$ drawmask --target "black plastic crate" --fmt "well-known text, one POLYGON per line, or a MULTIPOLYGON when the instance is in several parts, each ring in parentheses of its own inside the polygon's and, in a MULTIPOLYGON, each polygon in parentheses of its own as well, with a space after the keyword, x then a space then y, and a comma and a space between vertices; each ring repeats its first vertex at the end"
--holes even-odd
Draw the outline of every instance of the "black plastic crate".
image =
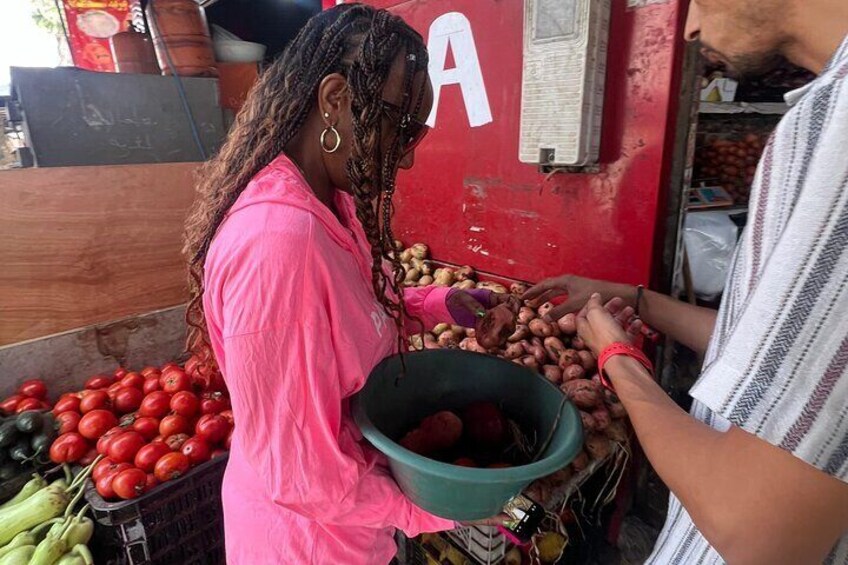
POLYGON ((223 516, 221 502, 221 487, 228 456, 220 456, 193 469, 182 478, 164 483, 152 491, 136 499, 117 502, 106 502, 96 491, 90 481, 86 488, 85 497, 90 504, 96 524, 92 547, 96 563, 110 565, 138 565, 157 564, 216 565, 225 563, 223 516))

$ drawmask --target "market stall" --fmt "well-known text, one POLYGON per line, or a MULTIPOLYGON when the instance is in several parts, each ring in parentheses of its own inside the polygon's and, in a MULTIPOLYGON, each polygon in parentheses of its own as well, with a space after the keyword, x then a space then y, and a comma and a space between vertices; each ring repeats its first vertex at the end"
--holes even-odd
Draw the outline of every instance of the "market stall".
MULTIPOLYGON (((129 2, 121 22, 86 48, 81 33, 104 34, 105 17, 68 0, 65 17, 80 18, 72 29, 78 70, 18 71, 7 125, 35 168, 1 172, 0 236, 12 244, 0 250, 0 308, 5 316, 0 331, 0 504, 0 523, 13 525, 0 538, 0 553, 54 552, 61 563, 111 563, 224 563, 220 487, 234 422, 222 378, 208 352, 184 353, 184 266, 180 255, 182 227, 197 164, 216 148, 265 60, 279 52, 285 41, 265 41, 276 20, 264 9, 222 0, 202 9, 191 1, 129 2), (51 510, 26 512, 28 507, 49 496, 60 500, 51 510)), ((435 99, 427 142, 417 149, 415 168, 401 173, 394 220, 406 286, 434 285, 520 296, 531 282, 566 272, 717 299, 723 274, 702 269, 692 245, 730 250, 738 232, 727 227, 742 216, 758 158, 775 119, 785 110, 767 84, 738 90, 713 68, 703 73, 681 41, 684 2, 481 2, 477 0, 373 0, 407 19, 427 40, 435 99), (562 76, 559 60, 574 65, 562 76)), ((401 542, 401 562, 500 563, 584 563, 618 542, 622 517, 646 497, 646 468, 621 403, 598 382, 597 363, 575 332, 573 315, 552 323, 542 319, 552 303, 517 305, 517 324, 496 343, 480 343, 474 330, 441 324, 409 337, 409 350, 458 350, 493 357, 540 381, 575 412, 579 446, 560 468, 527 481, 523 493, 544 510, 540 527, 525 540, 493 527, 475 526, 401 542)), ((513 419, 492 402, 458 406, 450 417, 454 441, 433 447, 415 436, 437 412, 388 439, 398 447, 449 466, 483 472, 524 467, 544 455, 546 445, 510 428, 513 419), (481 418, 499 432, 473 438, 497 449, 482 453, 457 429, 477 429, 481 418)), ((666 366, 662 384, 673 390, 686 389, 680 357, 646 331, 645 349, 666 366)), ((782 87, 797 86, 806 78, 782 70, 782 87)), ((305 15, 300 6, 286 25, 290 37, 305 15)))

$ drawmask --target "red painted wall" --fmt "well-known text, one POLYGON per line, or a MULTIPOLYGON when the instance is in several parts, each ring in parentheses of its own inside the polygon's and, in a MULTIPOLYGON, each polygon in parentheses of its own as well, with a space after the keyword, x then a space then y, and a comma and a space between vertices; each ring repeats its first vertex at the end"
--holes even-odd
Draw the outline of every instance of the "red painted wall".
POLYGON ((436 259, 459 264, 471 264, 484 271, 532 281, 564 272, 634 283, 648 283, 653 272, 654 248, 665 213, 664 199, 671 162, 672 134, 678 101, 677 67, 682 53, 681 20, 682 0, 675 0, 629 9, 625 0, 613 0, 600 171, 594 174, 558 174, 548 179, 533 166, 518 162, 522 62, 523 0, 371 0, 372 5, 392 8, 427 38, 430 24, 439 16, 450 11, 463 13, 471 23, 493 119, 491 124, 470 128, 459 85, 443 86, 436 127, 416 152, 415 168, 400 175, 395 232, 405 243, 428 242, 436 259))

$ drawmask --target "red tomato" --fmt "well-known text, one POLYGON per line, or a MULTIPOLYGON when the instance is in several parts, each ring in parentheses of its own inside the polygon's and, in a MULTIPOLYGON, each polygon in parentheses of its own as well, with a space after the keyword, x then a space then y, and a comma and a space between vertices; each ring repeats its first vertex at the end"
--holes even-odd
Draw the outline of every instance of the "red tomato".
POLYGON ((147 477, 145 472, 137 468, 132 468, 122 471, 113 478, 112 483, 112 488, 117 496, 125 500, 135 498, 142 494, 145 490, 147 477))
POLYGON ((160 374, 160 370, 157 368, 152 366, 148 366, 138 372, 144 377, 147 378, 151 375, 154 374, 160 374))
POLYGON ((55 463, 72 463, 77 461, 87 454, 89 447, 83 436, 75 432, 70 432, 60 436, 52 444, 49 452, 51 460, 55 463))
POLYGON ((156 462, 165 455, 173 451, 164 443, 151 443, 144 446, 139 450, 134 459, 135 466, 148 473, 153 472, 156 462))
POLYGON ((112 402, 107 392, 103 390, 97 390, 85 395, 80 402, 80 411, 84 414, 97 409, 104 409, 109 410, 112 406, 112 402))
POLYGON ((108 455, 113 461, 120 462, 132 462, 138 452, 146 443, 143 437, 138 432, 132 431, 125 431, 117 436, 109 442, 108 449, 108 455))
POLYGON ((118 419, 112 412, 102 409, 96 409, 85 414, 80 420, 78 426, 79 433, 84 437, 90 440, 97 440, 112 428, 118 425, 118 419))
POLYGON ((135 388, 141 390, 146 380, 145 377, 140 374, 135 372, 131 372, 126 374, 119 382, 125 387, 130 387, 135 388))
POLYGON ((224 443, 224 447, 228 450, 232 449, 231 448, 231 445, 233 433, 233 428, 231 428, 224 443))
POLYGON ((158 480, 153 473, 149 473, 146 478, 145 493, 151 490, 161 483, 158 480))
POLYGON ((95 447, 90 447, 86 453, 83 457, 79 459, 78 463, 82 466, 86 467, 95 461, 99 455, 95 447))
POLYGON ((76 432, 81 418, 79 413, 72 411, 68 411, 57 414, 55 420, 55 426, 58 433, 60 435, 70 432, 76 432))
POLYGON ((160 386, 164 391, 172 394, 178 392, 191 390, 191 379, 183 370, 176 368, 163 373, 160 378, 160 386))
POLYGON ((163 482, 178 478, 188 471, 190 464, 189 459, 181 453, 177 452, 172 452, 162 457, 155 465, 154 473, 157 479, 163 482))
POLYGON ((80 402, 80 398, 73 396, 62 396, 56 403, 53 408, 54 416, 64 412, 79 412, 80 402))
POLYGON ((167 437, 177 434, 187 433, 191 430, 189 422, 187 418, 178 414, 171 414, 163 418, 160 423, 159 430, 160 434, 167 437))
POLYGON ((27 397, 36 398, 40 400, 46 399, 47 395, 47 388, 43 380, 37 379, 33 379, 22 382, 18 389, 18 393, 19 393, 27 397))
POLYGON ((119 421, 119 425, 123 428, 131 428, 134 423, 139 417, 138 412, 131 412, 127 414, 122 415, 119 421))
POLYGON ((115 382, 106 389, 106 390, 110 397, 114 399, 115 394, 124 386, 119 382, 115 382))
POLYGON ((207 462, 211 457, 211 449, 207 443, 201 438, 197 437, 193 437, 186 441, 183 445, 180 452, 188 458, 192 466, 207 462))
POLYGON ((143 385, 142 389, 145 395, 147 395, 155 391, 161 390, 161 387, 159 383, 159 376, 157 375, 146 379, 143 385))
POLYGON ((228 454, 228 451, 225 449, 217 449, 212 452, 212 457, 213 459, 228 454))
POLYGON ((128 463, 122 463, 116 465, 114 468, 104 473, 101 477, 95 484, 97 492, 106 500, 111 500, 116 498, 116 495, 112 487, 113 479, 119 474, 125 470, 133 468, 128 463))
POLYGON ((201 407, 201 412, 204 414, 216 414, 230 408, 230 404, 229 399, 219 392, 212 392, 202 394, 201 407))
POLYGON ((43 408, 43 402, 36 398, 32 398, 26 397, 18 403, 14 413, 19 414, 25 411, 34 410, 38 410, 43 408))
POLYGON ((114 469, 117 465, 125 465, 116 463, 107 457, 100 460, 93 468, 91 478, 96 482, 107 472, 114 469))
POLYGON ((227 421, 231 427, 235 426, 234 425, 234 417, 233 413, 231 409, 228 409, 221 412, 220 411, 220 416, 224 417, 227 421))
POLYGON ((144 394, 140 388, 125 386, 121 386, 115 395, 114 400, 115 409, 120 413, 126 413, 135 411, 139 408, 144 398, 144 394))
POLYGON ((200 402, 196 395, 187 391, 179 391, 171 398, 170 405, 171 410, 177 414, 187 417, 193 416, 199 411, 200 402))
POLYGON ((85 388, 90 390, 94 390, 103 389, 108 387, 114 383, 115 378, 105 375, 95 375, 88 379, 85 384, 85 388))
POLYGON ((148 417, 142 417, 135 420, 132 425, 132 429, 140 433, 146 440, 150 441, 158 435, 159 431, 159 419, 148 417))
POLYGON ((152 439, 150 443, 165 443, 166 438, 164 437, 166 436, 158 435, 152 439))
POLYGON ((101 455, 109 455, 109 447, 114 439, 126 431, 128 431, 120 426, 116 426, 104 434, 97 441, 97 452, 101 455))
POLYGON ((195 428, 196 434, 200 436, 210 443, 215 444, 225 439, 229 430, 229 424, 225 418, 216 414, 206 414, 199 419, 195 428))
POLYGON ((108 450, 112 440, 126 430, 120 426, 116 426, 107 431, 104 435, 99 438, 96 445, 97 451, 102 455, 108 455, 108 450))
POLYGON ((180 367, 177 363, 173 362, 168 362, 161 367, 160 371, 163 373, 167 371, 167 370, 176 369, 180 369, 180 367))
POLYGON ((127 376, 128 372, 125 368, 121 367, 119 367, 113 372, 113 376, 117 379, 122 379, 126 374, 127 376))
POLYGON ((185 443, 190 437, 188 434, 183 433, 179 433, 165 438, 164 443, 167 447, 173 451, 179 451, 185 443))
POLYGON ((142 416, 161 418, 168 414, 170 410, 170 401, 171 395, 163 391, 154 391, 149 394, 143 399, 139 409, 139 414, 142 416))
POLYGON ((0 404, 0 412, 9 415, 13 414, 16 410, 19 403, 26 398, 23 395, 17 394, 9 397, 3 400, 0 404))

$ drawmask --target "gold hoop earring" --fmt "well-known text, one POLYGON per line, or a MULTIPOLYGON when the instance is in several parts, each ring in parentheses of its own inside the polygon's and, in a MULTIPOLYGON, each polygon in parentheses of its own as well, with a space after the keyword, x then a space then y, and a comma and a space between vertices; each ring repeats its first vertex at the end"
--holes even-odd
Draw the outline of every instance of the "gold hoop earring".
POLYGON ((334 126, 329 126, 323 130, 320 138, 320 142, 322 149, 325 153, 332 153, 336 152, 339 148, 341 144, 341 138, 339 133, 334 126), (328 149, 325 143, 326 136, 328 132, 332 132, 335 135, 336 139, 335 143, 331 149, 328 149))

